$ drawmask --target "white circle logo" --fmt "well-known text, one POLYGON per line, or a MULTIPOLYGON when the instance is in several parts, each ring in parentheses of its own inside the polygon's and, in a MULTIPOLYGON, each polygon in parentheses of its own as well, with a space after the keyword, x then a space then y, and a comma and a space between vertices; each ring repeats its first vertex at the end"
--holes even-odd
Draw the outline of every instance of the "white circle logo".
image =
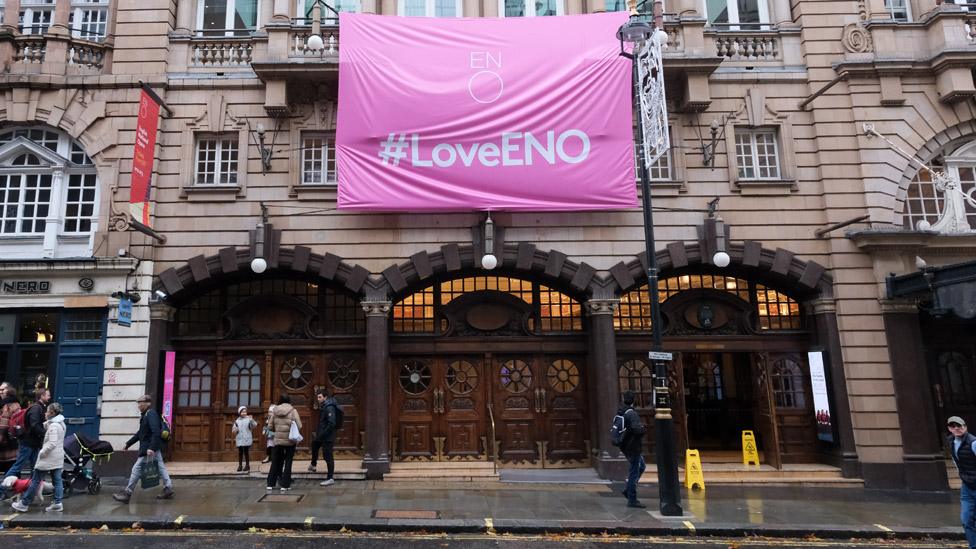
POLYGON ((504 84, 502 78, 495 72, 484 70, 476 73, 469 79, 468 86, 469 93, 474 100, 480 103, 489 104, 498 100, 501 96, 504 88, 504 84))

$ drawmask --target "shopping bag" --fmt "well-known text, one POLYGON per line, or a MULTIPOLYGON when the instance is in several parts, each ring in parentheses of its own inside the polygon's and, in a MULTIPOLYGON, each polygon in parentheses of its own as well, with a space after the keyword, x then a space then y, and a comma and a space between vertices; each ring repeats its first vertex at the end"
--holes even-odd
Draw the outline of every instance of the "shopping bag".
POLYGON ((289 440, 297 444, 302 442, 303 438, 295 421, 292 421, 290 428, 289 435, 289 440))
POLYGON ((155 458, 151 459, 147 458, 142 464, 141 479, 141 488, 146 489, 158 486, 160 483, 160 474, 158 464, 155 458))

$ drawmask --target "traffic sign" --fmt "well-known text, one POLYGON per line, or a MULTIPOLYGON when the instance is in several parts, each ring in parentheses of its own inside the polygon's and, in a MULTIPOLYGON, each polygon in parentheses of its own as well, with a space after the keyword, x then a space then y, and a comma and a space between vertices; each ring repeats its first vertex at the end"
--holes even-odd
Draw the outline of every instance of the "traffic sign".
POLYGON ((661 352, 649 351, 648 354, 648 358, 652 360, 656 360, 671 361, 673 357, 672 353, 668 352, 661 352))

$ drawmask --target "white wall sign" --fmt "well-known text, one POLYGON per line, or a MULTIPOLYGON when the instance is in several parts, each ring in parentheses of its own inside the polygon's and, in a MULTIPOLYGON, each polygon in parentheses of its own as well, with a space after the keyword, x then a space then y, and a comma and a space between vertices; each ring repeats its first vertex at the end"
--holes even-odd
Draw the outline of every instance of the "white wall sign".
POLYGON ((818 439, 828 442, 834 442, 831 414, 822 351, 812 351, 807 353, 810 368, 811 386, 813 396, 818 439))

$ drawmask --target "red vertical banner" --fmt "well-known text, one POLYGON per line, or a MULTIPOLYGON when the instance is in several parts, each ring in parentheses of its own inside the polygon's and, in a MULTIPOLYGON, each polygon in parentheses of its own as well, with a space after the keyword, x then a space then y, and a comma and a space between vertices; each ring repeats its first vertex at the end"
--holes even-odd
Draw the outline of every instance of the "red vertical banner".
POLYGON ((136 132, 131 179, 130 212, 132 220, 150 228, 151 209, 150 194, 152 173, 160 106, 144 89, 141 93, 136 132))

